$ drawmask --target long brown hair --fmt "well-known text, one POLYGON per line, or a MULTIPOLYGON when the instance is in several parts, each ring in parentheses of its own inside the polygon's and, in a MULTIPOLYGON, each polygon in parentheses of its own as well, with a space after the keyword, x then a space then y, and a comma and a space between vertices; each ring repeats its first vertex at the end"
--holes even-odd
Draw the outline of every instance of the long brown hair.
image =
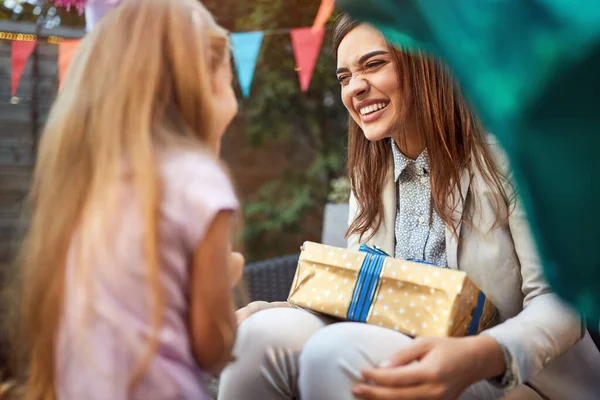
POLYGON ((182 145, 203 146, 211 140, 207 135, 212 107, 210 96, 211 74, 225 59, 228 48, 227 33, 215 23, 208 11, 196 0, 125 0, 105 17, 82 42, 67 75, 64 85, 53 106, 42 136, 30 195, 31 217, 28 230, 20 254, 20 322, 17 340, 27 379, 25 399, 56 399, 55 377, 56 373, 55 343, 63 307, 67 255, 75 247, 77 276, 86 276, 97 241, 109 236, 111 209, 118 197, 124 170, 135 191, 144 225, 142 242, 151 294, 153 333, 147 351, 131 377, 130 390, 144 374, 156 350, 158 331, 162 323, 163 297, 158 279, 158 220, 161 188, 157 166, 157 149, 182 145))
MULTIPOLYGON (((464 195, 454 196, 456 187, 460 188, 461 174, 464 168, 477 169, 485 181, 498 196, 495 196, 499 212, 497 222, 507 217, 507 206, 510 202, 504 187, 506 179, 495 164, 482 127, 467 105, 455 83, 444 66, 432 57, 419 52, 407 52, 389 45, 390 49, 405 97, 401 103, 408 103, 399 115, 409 114, 431 159, 430 166, 433 205, 444 223, 452 229, 454 235, 458 235, 456 221, 453 216, 464 195)), ((358 124, 349 115, 348 150, 348 172, 353 192, 358 205, 358 213, 348 229, 347 236, 354 234, 362 236, 371 231, 370 239, 383 223, 383 205, 381 195, 390 170, 392 152, 389 140, 368 141, 358 124)), ((334 49, 336 56, 340 44, 346 35, 360 24, 344 14, 337 18, 334 34, 334 49)), ((464 220, 464 212, 459 219, 464 220)))

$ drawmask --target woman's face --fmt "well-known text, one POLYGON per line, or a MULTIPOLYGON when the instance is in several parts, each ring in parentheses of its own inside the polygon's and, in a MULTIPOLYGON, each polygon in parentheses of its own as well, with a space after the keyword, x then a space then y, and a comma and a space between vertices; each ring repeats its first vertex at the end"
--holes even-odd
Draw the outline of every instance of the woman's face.
POLYGON ((340 43, 337 53, 337 78, 341 85, 341 95, 343 103, 354 120, 359 125, 367 139, 371 141, 377 141, 391 136, 398 119, 397 112, 401 109, 398 103, 401 99, 399 78, 388 46, 384 38, 379 31, 368 25, 363 24, 358 26, 348 33, 340 43))

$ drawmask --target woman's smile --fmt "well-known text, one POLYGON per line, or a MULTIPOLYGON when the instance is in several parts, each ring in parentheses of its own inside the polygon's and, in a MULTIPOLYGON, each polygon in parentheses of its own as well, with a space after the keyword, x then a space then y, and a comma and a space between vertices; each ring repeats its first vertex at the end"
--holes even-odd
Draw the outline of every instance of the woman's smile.
POLYGON ((359 103, 356 107, 356 109, 360 116, 360 118, 363 124, 367 124, 376 121, 385 113, 390 102, 385 100, 367 100, 359 103))

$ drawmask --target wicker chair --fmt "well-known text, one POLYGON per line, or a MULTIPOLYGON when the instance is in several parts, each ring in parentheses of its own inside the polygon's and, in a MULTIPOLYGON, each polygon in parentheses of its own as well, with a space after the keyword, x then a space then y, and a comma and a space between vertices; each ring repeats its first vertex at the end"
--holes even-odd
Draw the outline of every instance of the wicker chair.
POLYGON ((298 263, 299 254, 295 254, 271 259, 249 264, 244 269, 244 279, 250 301, 255 301, 260 300, 269 302, 276 301, 285 301, 287 299, 298 263))

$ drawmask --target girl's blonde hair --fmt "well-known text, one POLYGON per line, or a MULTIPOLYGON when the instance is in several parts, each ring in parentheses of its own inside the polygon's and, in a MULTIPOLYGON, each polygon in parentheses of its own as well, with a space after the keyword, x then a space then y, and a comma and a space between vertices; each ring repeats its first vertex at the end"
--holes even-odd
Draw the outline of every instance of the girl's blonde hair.
POLYGON ((178 145, 213 144, 208 122, 213 109, 211 101, 211 74, 228 56, 228 34, 217 25, 208 11, 197 0, 125 0, 100 22, 82 42, 67 75, 64 85, 51 111, 42 136, 30 196, 32 216, 20 255, 21 288, 18 342, 26 369, 26 399, 55 399, 55 344, 63 306, 66 261, 77 230, 78 275, 90 265, 89 260, 98 237, 107 235, 109 218, 124 172, 135 191, 144 224, 143 250, 152 287, 153 335, 145 355, 131 379, 130 390, 145 373, 157 347, 157 334, 162 322, 163 300, 158 279, 158 260, 160 185, 157 169, 157 149, 178 145))

